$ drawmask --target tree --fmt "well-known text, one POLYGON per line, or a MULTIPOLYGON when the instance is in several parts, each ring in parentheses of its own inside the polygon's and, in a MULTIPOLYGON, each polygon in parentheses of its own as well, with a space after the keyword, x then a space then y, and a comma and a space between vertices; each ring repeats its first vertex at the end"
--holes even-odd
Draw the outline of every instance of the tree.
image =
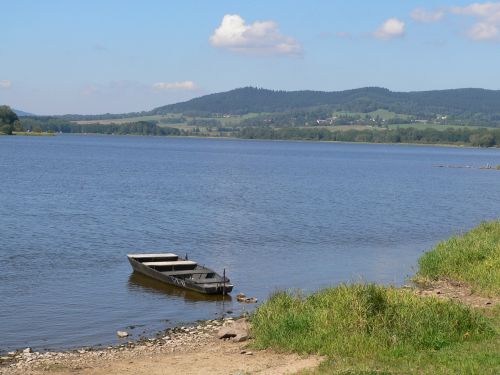
POLYGON ((0 108, 0 132, 11 135, 16 127, 21 126, 17 115, 9 106, 3 105, 0 108))

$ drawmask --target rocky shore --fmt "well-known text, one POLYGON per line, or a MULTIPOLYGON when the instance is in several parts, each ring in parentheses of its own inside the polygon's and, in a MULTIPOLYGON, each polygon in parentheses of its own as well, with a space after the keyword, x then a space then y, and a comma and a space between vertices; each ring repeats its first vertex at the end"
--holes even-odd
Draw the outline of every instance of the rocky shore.
MULTIPOLYGON (((16 372, 23 373, 27 370, 62 367, 67 364, 83 366, 96 359, 109 359, 120 357, 122 353, 126 352, 130 354, 151 353, 174 352, 180 348, 191 349, 204 344, 215 336, 220 328, 229 328, 234 322, 234 318, 228 318, 221 320, 209 320, 195 326, 184 326, 172 328, 161 332, 155 338, 143 339, 136 341, 126 341, 122 344, 101 349, 87 348, 63 352, 35 352, 30 348, 8 353, 0 358, 0 374, 14 373, 16 372)), ((126 337, 121 331, 117 331, 118 336, 126 337)))
POLYGON ((163 331, 153 338, 128 341, 125 337, 122 344, 105 348, 82 348, 77 350, 61 352, 34 352, 29 348, 4 355, 0 358, 0 375, 37 375, 53 373, 64 374, 110 374, 114 373, 127 374, 172 374, 187 373, 191 374, 204 373, 211 367, 210 374, 231 374, 257 371, 260 373, 279 374, 316 366, 320 362, 317 357, 304 358, 291 354, 282 354, 265 351, 256 352, 248 349, 246 341, 250 339, 249 324, 245 319, 226 318, 219 320, 209 320, 195 325, 178 327, 163 331))

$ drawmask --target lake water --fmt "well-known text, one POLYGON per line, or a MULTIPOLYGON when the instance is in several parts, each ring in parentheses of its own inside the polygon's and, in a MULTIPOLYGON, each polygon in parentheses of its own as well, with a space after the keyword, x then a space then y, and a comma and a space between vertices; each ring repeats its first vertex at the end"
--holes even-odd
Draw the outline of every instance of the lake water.
POLYGON ((228 140, 117 136, 60 136, 53 137, 0 137, 0 352, 30 346, 39 349, 56 349, 117 342, 116 331, 125 329, 132 333, 134 338, 180 323, 219 317, 225 308, 238 314, 253 307, 217 297, 209 298, 170 287, 133 274, 126 258, 127 253, 167 251, 179 253, 222 272, 224 267, 235 286, 234 295, 240 291, 263 300, 275 290, 300 288, 308 291, 348 281, 371 281, 400 285, 414 272, 417 258, 438 241, 471 228, 484 220, 499 218, 500 208, 500 172, 489 170, 435 168, 436 164, 477 166, 500 163, 500 150, 412 146, 228 140))

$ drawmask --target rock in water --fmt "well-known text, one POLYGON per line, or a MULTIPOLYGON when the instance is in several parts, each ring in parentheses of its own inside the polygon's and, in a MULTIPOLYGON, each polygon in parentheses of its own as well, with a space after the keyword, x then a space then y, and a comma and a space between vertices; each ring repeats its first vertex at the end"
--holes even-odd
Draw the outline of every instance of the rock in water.
POLYGON ((257 298, 253 297, 246 297, 246 295, 242 293, 239 293, 236 297, 237 301, 243 303, 256 303, 258 302, 257 298))
POLYGON ((117 336, 121 338, 128 337, 129 335, 129 333, 125 331, 117 331, 117 336))
POLYGON ((32 353, 32 348, 28 347, 27 349, 26 347, 23 351, 24 354, 27 354, 32 353))

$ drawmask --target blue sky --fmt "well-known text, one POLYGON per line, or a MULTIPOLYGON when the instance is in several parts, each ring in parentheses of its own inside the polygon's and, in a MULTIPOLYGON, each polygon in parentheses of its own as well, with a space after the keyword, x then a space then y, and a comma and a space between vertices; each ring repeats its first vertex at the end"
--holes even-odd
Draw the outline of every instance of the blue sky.
POLYGON ((39 114, 128 112, 145 110, 209 93, 247 86, 289 90, 340 90, 368 86, 380 86, 400 91, 471 87, 500 89, 500 2, 388 0, 384 1, 334 0, 300 1, 296 0, 168 1, 94 1, 18 0, 3 2, 0 29, 3 47, 0 57, 0 103, 39 114))

